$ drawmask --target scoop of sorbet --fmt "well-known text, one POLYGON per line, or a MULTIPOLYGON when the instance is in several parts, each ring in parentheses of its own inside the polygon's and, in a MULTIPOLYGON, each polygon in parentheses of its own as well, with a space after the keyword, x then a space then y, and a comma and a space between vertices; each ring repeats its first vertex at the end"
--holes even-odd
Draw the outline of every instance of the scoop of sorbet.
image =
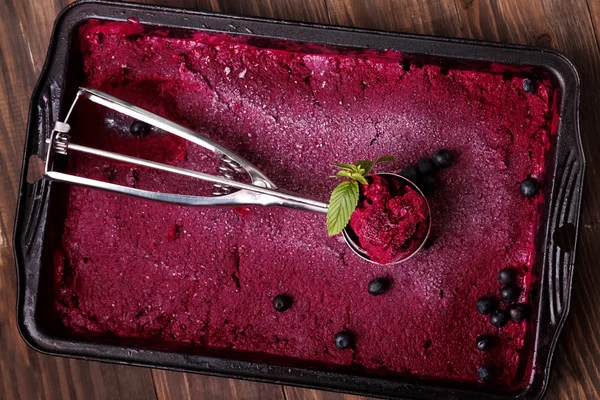
POLYGON ((361 246, 367 253, 371 260, 383 264, 399 261, 413 254, 421 246, 427 235, 429 227, 429 209, 426 200, 420 192, 403 179, 390 174, 371 175, 367 179, 368 183, 361 186, 361 191, 358 205, 350 220, 349 225, 356 235, 361 246))

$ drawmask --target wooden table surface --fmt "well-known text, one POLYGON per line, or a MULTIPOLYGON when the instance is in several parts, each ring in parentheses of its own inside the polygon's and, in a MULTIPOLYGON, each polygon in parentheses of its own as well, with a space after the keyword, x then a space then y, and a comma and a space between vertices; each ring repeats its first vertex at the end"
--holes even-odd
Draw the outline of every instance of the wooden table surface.
MULTIPOLYGON (((149 0, 145 2, 227 13, 388 30, 402 32, 488 40, 553 48, 567 55, 578 67, 582 80, 581 127, 588 164, 585 186, 582 223, 578 252, 571 313, 554 359, 548 399, 600 399, 600 269, 598 265, 600 242, 600 140, 597 135, 600 125, 600 0, 267 0, 149 0)), ((16 283, 12 244, 12 233, 29 99, 44 61, 54 18, 68 0, 0 0, 0 322, 0 399, 264 399, 360 399, 359 397, 276 385, 51 357, 29 350, 17 332, 15 314, 16 283)))

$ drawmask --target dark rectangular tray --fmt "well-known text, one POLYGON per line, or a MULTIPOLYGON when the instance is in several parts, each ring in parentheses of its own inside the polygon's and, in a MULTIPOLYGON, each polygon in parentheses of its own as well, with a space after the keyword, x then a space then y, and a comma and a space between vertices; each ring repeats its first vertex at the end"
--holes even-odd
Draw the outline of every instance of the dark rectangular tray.
POLYGON ((65 8, 56 21, 45 65, 32 97, 24 155, 14 235, 14 247, 18 276, 18 325, 23 339, 34 349, 47 354, 154 367, 384 397, 423 399, 533 399, 542 397, 547 387, 550 371, 550 364, 557 340, 568 313, 581 202, 581 195, 585 163, 579 132, 579 111, 580 83, 576 69, 565 57, 554 52, 518 46, 333 27, 229 16, 152 6, 91 0, 78 2, 65 8), (108 344, 70 336, 53 329, 43 310, 49 299, 47 275, 52 266, 44 252, 52 238, 49 198, 54 186, 43 180, 28 184, 27 175, 30 156, 45 158, 47 138, 56 120, 63 118, 72 100, 78 80, 68 75, 73 72, 71 46, 79 25, 90 18, 105 20, 127 20, 130 16, 147 25, 179 29, 191 29, 358 49, 396 50, 403 53, 405 62, 439 65, 450 68, 462 68, 549 79, 558 92, 557 111, 560 117, 546 169, 548 188, 538 236, 536 266, 540 282, 530 320, 533 374, 527 388, 511 393, 501 393, 450 383, 367 375, 352 371, 337 371, 298 366, 252 362, 240 355, 222 354, 187 354, 181 350, 157 350, 118 343, 108 344))

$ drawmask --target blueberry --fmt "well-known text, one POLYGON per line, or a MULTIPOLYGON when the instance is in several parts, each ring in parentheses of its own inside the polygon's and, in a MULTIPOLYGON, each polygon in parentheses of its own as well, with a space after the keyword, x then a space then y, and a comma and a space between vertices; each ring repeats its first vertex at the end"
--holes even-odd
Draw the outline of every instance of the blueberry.
POLYGON ((477 376, 479 381, 481 382, 485 382, 489 381, 492 377, 492 370, 490 367, 486 366, 482 366, 477 369, 477 376))
POLYGON ((476 340, 476 345, 479 351, 488 351, 493 347, 494 343, 494 339, 492 336, 486 335, 479 335, 476 340))
POLYGON ((520 187, 520 191, 523 196, 530 198, 534 196, 538 193, 539 188, 539 184, 537 180, 537 179, 530 177, 521 182, 520 187))
POLYGON ((517 279, 517 272, 515 269, 511 268, 503 268, 498 274, 498 279, 501 285, 507 285, 516 283, 517 279))
POLYGON ((412 166, 410 166, 405 168, 400 171, 399 175, 409 180, 414 183, 417 183, 419 179, 419 173, 416 167, 412 166))
POLYGON ((137 120, 136 120, 131 124, 130 129, 130 133, 134 136, 139 137, 146 136, 150 131, 150 126, 144 122, 137 120))
POLYGON ((335 346, 339 349, 346 349, 352 347, 353 343, 353 338, 352 334, 348 332, 343 331, 338 333, 335 336, 335 346))
POLYGON ((509 308, 509 312, 510 318, 513 322, 518 323, 522 321, 527 318, 528 310, 528 306, 525 304, 520 304, 522 303, 513 305, 509 308))
POLYGON ((383 278, 376 278, 372 280, 371 280, 368 285, 368 291, 370 295, 376 296, 382 294, 388 290, 389 286, 389 282, 387 279, 383 278))
POLYGON ((496 303, 497 303, 495 299, 491 297, 482 297, 477 301, 476 305, 477 311, 481 314, 489 314, 496 309, 496 303))
POLYGON ((517 300, 520 294, 520 289, 516 285, 511 284, 504 286, 500 291, 500 299, 505 302, 509 303, 513 302, 517 300))
POLYGON ((494 327, 499 328, 503 327, 508 321, 508 317, 505 311, 499 310, 495 310, 497 311, 493 311, 490 315, 490 322, 494 327))
POLYGON ((433 194, 433 191, 434 193, 437 182, 437 180, 433 174, 427 174, 422 177, 418 185, 419 189, 426 195, 433 194))
POLYGON ((273 300, 273 307, 276 311, 281 312, 282 312, 290 308, 293 302, 292 298, 290 296, 283 294, 279 295, 277 295, 273 300))
POLYGON ((420 174, 425 175, 435 172, 436 168, 436 166, 432 160, 433 159, 427 158, 421 158, 417 163, 417 168, 420 174))
POLYGON ((451 152, 447 149, 440 149, 433 154, 432 160, 435 165, 440 168, 444 168, 449 167, 452 165, 453 157, 451 152))
POLYGON ((524 92, 529 93, 534 93, 536 89, 535 84, 531 79, 524 79, 522 85, 524 92))

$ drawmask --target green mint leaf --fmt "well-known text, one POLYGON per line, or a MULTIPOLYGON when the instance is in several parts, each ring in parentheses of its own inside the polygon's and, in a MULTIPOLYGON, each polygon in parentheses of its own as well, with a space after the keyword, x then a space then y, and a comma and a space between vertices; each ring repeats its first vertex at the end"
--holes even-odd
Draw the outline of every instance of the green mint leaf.
POLYGON ((332 164, 332 166, 334 166, 343 170, 344 171, 348 171, 352 173, 365 174, 365 172, 363 168, 354 164, 332 164))
POLYGON ((361 160, 357 162, 356 161, 355 165, 360 168, 364 170, 364 174, 368 174, 371 170, 374 165, 374 162, 369 160, 361 160))
POLYGON ((378 163, 385 162, 392 162, 396 159, 392 156, 385 156, 378 158, 374 163, 373 165, 380 164, 378 163))
POLYGON ((360 166, 355 166, 354 170, 351 172, 356 173, 362 175, 364 175, 366 173, 364 168, 363 168, 360 166))
POLYGON ((353 164, 340 163, 331 165, 340 169, 334 178, 347 178, 351 179, 340 183, 333 191, 331 195, 327 215, 327 228, 329 236, 333 236, 341 232, 347 225, 350 220, 352 214, 357 207, 359 195, 359 183, 365 185, 368 183, 365 177, 372 169, 375 165, 381 162, 393 161, 394 157, 388 156, 378 158, 376 161, 366 160, 361 160, 353 164))
POLYGON ((362 184, 367 184, 367 182, 365 178, 362 174, 354 173, 352 173, 349 177, 357 181, 362 184))
POLYGON ((360 168, 364 169, 364 171, 363 175, 368 174, 376 164, 378 164, 382 162, 387 162, 394 161, 394 157, 392 156, 383 156, 385 157, 381 157, 375 161, 367 160, 362 160, 358 161, 353 165, 355 165, 360 168))
POLYGON ((353 174, 352 172, 345 170, 340 170, 342 171, 338 171, 338 174, 337 172, 336 177, 347 177, 351 178, 353 174))
POLYGON ((336 163, 338 164, 333 164, 331 165, 342 169, 348 170, 352 170, 356 166, 352 164, 336 163))
POLYGON ((327 229, 329 236, 333 236, 341 232, 347 225, 358 203, 359 191, 358 182, 354 180, 350 181, 343 181, 334 189, 331 195, 327 215, 327 229))

